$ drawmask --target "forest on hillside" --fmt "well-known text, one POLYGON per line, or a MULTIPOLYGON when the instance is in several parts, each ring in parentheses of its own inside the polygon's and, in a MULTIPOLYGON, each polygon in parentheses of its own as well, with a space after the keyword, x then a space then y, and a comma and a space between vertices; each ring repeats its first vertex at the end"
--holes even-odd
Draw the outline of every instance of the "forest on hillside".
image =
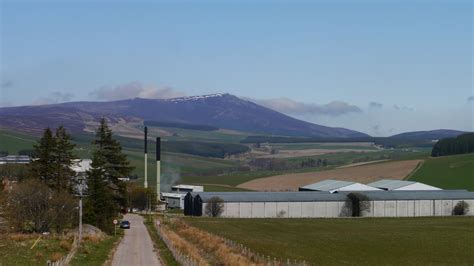
POLYGON ((454 138, 448 138, 442 139, 435 144, 432 150, 431 156, 436 157, 450 155, 473 153, 474 151, 474 133, 466 133, 454 138))

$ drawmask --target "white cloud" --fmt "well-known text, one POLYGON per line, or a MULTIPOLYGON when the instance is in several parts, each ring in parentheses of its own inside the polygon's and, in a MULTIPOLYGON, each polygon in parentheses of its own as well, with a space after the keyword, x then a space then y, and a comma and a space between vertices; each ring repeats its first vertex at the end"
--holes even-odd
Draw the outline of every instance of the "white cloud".
POLYGON ((50 94, 49 97, 43 98, 38 99, 32 102, 32 105, 40 105, 55 104, 63 102, 67 102, 71 101, 74 97, 74 94, 70 93, 64 93, 56 91, 50 94))
POLYGON ((269 99, 262 100, 252 99, 247 98, 247 100, 254 102, 258 104, 282 113, 293 115, 316 114, 328 115, 335 116, 342 115, 348 113, 359 112, 363 112, 358 106, 352 105, 342 101, 334 101, 327 104, 322 105, 309 103, 298 102, 287 98, 269 99))
POLYGON ((369 105, 370 108, 382 108, 383 106, 383 104, 382 103, 374 102, 370 102, 369 105))
POLYGON ((117 100, 128 99, 137 97, 141 98, 160 99, 165 99, 186 96, 184 92, 179 91, 169 87, 163 87, 159 88, 152 86, 145 86, 139 82, 132 82, 125 84, 114 87, 113 88, 105 86, 95 90, 88 94, 92 97, 103 100, 117 100))

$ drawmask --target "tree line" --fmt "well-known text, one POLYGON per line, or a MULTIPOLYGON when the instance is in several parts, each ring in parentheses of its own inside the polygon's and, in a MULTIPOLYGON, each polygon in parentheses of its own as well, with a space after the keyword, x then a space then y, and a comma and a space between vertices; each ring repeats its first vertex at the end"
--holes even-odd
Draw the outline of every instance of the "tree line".
MULTIPOLYGON (((43 232, 54 230, 60 232, 66 228, 72 228, 77 224, 78 178, 72 168, 78 161, 74 151, 75 145, 64 127, 60 126, 54 132, 49 128, 45 129, 42 136, 34 147, 35 156, 30 165, 26 168, 27 172, 14 188, 7 193, 2 193, 3 206, 7 206, 4 211, 10 224, 18 231, 43 232)), ((118 216, 119 212, 128 206, 130 200, 128 195, 130 190, 120 178, 129 176, 133 169, 122 149, 121 145, 114 137, 105 119, 102 119, 91 144, 93 148, 91 169, 86 172, 86 187, 84 209, 84 223, 89 223, 107 232, 111 232, 113 228, 112 220, 118 216)))
POLYGON ((458 136, 454 138, 447 138, 439 140, 434 146, 432 150, 431 156, 436 157, 441 156, 461 154, 472 153, 474 152, 474 133, 467 133, 458 136))

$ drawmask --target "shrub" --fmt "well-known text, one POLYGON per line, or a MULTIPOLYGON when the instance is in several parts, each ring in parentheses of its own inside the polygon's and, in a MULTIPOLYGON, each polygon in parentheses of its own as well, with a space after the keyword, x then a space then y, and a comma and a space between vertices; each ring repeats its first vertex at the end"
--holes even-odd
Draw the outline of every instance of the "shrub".
POLYGON ((469 204, 467 202, 463 201, 459 201, 455 206, 453 209, 453 215, 466 215, 469 211, 469 204))
POLYGON ((70 251, 72 249, 72 245, 69 241, 65 240, 61 240, 60 243, 60 247, 66 251, 70 251))
POLYGON ((217 217, 221 215, 224 209, 224 205, 223 201, 224 200, 219 197, 211 197, 205 207, 205 214, 212 217, 217 217))
POLYGON ((58 252, 55 252, 51 254, 50 259, 51 261, 55 262, 61 260, 61 259, 63 256, 62 254, 58 252))
POLYGON ((364 212, 370 210, 370 203, 368 197, 360 193, 351 193, 346 196, 350 199, 349 200, 352 207, 352 217, 360 217, 363 211, 364 212))

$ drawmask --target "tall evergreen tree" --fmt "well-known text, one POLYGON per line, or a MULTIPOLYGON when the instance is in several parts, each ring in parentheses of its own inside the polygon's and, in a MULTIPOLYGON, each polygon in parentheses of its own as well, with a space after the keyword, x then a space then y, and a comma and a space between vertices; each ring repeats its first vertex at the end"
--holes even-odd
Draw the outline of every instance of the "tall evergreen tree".
POLYGON ((54 182, 53 181, 55 170, 54 162, 55 158, 54 153, 56 145, 56 141, 50 128, 46 128, 44 131, 42 136, 38 143, 34 145, 35 153, 35 158, 32 162, 31 167, 31 173, 33 177, 38 177, 42 181, 51 186, 54 182))
POLYGON ((112 219, 116 216, 117 210, 112 198, 112 194, 108 187, 108 182, 105 167, 106 162, 101 150, 96 150, 94 153, 91 168, 87 173, 88 174, 87 185, 87 197, 84 208, 84 221, 94 225, 105 231, 110 232, 111 230, 112 219))
POLYGON ((115 190, 114 199, 117 205, 123 207, 127 205, 127 197, 126 184, 122 181, 118 179, 129 176, 134 167, 131 167, 126 155, 122 153, 122 148, 120 143, 113 138, 112 132, 109 128, 105 119, 103 118, 100 123, 100 125, 96 133, 96 138, 93 143, 98 151, 104 159, 104 169, 107 180, 114 185, 108 186, 115 190))
POLYGON ((71 138, 62 125, 56 130, 55 143, 55 147, 53 155, 56 169, 53 180, 55 181, 54 187, 59 191, 62 190, 71 190, 71 178, 75 176, 75 172, 71 168, 74 159, 77 159, 74 155, 73 151, 75 144, 71 143, 71 138))

